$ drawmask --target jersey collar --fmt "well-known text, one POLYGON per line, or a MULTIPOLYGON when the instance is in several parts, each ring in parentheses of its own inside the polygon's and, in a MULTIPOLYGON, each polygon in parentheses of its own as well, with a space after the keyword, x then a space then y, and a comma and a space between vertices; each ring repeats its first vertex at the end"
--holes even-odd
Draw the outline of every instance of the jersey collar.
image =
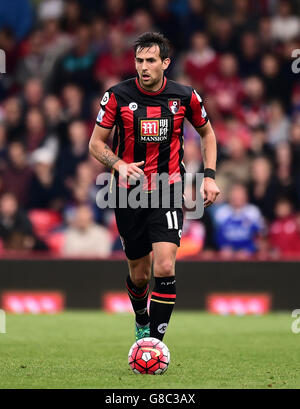
POLYGON ((136 85, 140 92, 141 92, 147 95, 152 95, 154 96, 159 94, 165 89, 167 82, 167 80, 165 76, 164 75, 163 83, 160 89, 156 91, 148 91, 141 87, 137 76, 135 80, 136 85))

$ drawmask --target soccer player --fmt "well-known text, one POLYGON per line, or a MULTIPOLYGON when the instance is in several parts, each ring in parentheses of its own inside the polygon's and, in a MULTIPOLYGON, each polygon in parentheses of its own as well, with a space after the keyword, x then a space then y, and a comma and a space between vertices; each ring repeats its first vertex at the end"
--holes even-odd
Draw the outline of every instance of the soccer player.
MULTIPOLYGON (((189 86, 185 86, 167 79, 164 74, 170 63, 168 40, 159 33, 148 32, 141 35, 134 44, 137 77, 121 82, 106 91, 101 101, 101 106, 91 138, 89 148, 92 155, 103 164, 112 169, 112 175, 120 189, 125 189, 128 193, 132 187, 130 180, 137 180, 146 177, 143 187, 149 198, 156 189, 160 189, 151 178, 152 174, 168 173, 170 187, 174 189, 174 183, 183 183, 184 168, 183 159, 183 122, 185 117, 189 120, 201 136, 204 165, 204 180, 201 188, 205 207, 213 203, 220 192, 215 182, 216 156, 216 139, 203 105, 201 97, 189 86), (116 126, 112 149, 105 143, 114 125, 116 126)), ((115 211, 116 221, 128 262, 129 272, 126 282, 128 293, 135 313, 136 339, 150 336, 162 340, 166 331, 176 299, 175 259, 180 240, 183 223, 183 211, 171 199, 169 208, 158 207, 138 208, 116 206, 115 211), (155 282, 151 297, 149 312, 147 308, 152 262, 155 282)))

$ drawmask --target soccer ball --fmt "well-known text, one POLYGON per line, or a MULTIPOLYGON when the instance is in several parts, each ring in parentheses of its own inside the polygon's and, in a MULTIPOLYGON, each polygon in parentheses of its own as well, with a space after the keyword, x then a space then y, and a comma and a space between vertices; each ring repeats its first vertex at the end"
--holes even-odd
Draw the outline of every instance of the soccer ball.
POLYGON ((163 342, 156 338, 151 337, 147 337, 139 340, 133 344, 129 351, 128 357, 128 361, 130 366, 134 373, 139 374, 149 374, 154 375, 163 374, 167 369, 170 362, 170 353, 168 348, 163 342))

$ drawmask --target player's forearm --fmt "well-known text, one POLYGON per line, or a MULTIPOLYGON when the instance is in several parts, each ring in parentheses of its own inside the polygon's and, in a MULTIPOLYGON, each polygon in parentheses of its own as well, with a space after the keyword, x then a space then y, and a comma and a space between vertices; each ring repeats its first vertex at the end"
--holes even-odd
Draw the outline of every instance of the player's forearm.
POLYGON ((91 142, 89 146, 89 150, 92 156, 94 156, 99 162, 108 167, 111 168, 118 170, 119 166, 124 162, 116 155, 115 155, 108 145, 104 142, 100 140, 96 141, 98 142, 91 142))
POLYGON ((204 166, 204 168, 209 168, 215 170, 216 170, 216 160, 217 152, 216 141, 214 133, 209 133, 209 134, 205 136, 202 140, 202 151, 204 166))
POLYGON ((217 170, 216 169, 217 147, 215 135, 213 131, 212 130, 202 135, 202 153, 204 165, 204 168, 209 168, 215 170, 217 170))

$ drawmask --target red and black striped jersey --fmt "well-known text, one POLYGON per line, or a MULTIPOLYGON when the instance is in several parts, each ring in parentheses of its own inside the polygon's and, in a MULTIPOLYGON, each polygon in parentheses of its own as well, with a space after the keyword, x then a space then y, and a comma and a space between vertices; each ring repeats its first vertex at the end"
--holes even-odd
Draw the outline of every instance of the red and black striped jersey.
POLYGON ((185 171, 183 161, 183 126, 184 118, 188 119, 194 127, 199 128, 208 123, 208 118, 200 96, 192 87, 179 84, 164 77, 163 86, 157 91, 153 92, 147 91, 140 86, 137 78, 128 79, 112 87, 106 91, 100 103, 101 107, 96 122, 100 127, 111 128, 116 127, 112 148, 115 154, 127 163, 144 161, 143 171, 148 180, 148 190, 156 187, 150 185, 151 174, 155 173, 160 174, 165 173, 169 174, 170 183, 181 181, 185 171))

